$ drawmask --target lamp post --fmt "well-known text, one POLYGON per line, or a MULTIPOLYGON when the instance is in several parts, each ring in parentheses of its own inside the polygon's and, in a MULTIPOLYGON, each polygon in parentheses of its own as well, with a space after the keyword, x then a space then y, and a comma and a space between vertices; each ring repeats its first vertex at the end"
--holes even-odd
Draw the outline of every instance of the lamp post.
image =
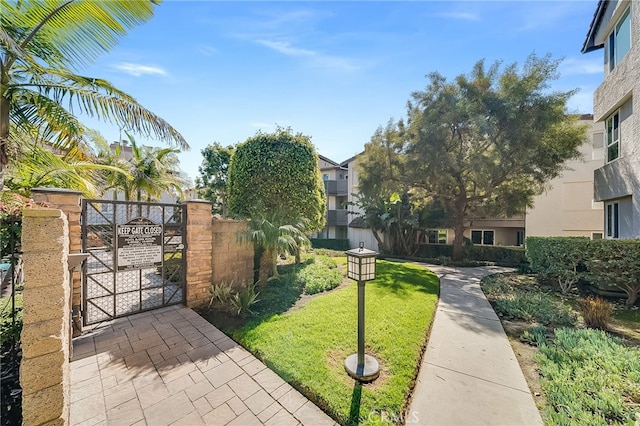
POLYGON ((345 361, 345 369, 350 376, 359 381, 364 382, 370 382, 376 379, 379 375, 379 362, 373 357, 365 354, 364 345, 365 313, 365 282, 371 280, 375 279, 376 252, 364 248, 364 243, 360 242, 359 248, 346 251, 347 259, 348 278, 355 279, 358 283, 358 352, 347 357, 345 361))

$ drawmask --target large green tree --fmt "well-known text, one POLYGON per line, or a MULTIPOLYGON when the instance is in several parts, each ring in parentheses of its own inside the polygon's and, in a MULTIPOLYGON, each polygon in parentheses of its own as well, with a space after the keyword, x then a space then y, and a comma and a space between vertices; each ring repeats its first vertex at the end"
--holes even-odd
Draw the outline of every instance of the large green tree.
POLYGON ((73 112, 78 111, 93 117, 98 117, 128 130, 187 148, 187 144, 182 135, 164 120, 142 106, 133 98, 104 80, 75 74, 74 69, 86 65, 111 48, 132 28, 152 18, 156 0, 128 1, 124 0, 97 1, 93 0, 0 0, 0 183, 9 160, 15 157, 21 148, 20 143, 25 137, 15 137, 19 133, 25 135, 37 133, 62 150, 71 149, 83 140, 86 130, 73 112))
POLYGON ((227 207, 228 189, 228 170, 235 147, 231 146, 224 147, 216 141, 201 151, 204 160, 198 170, 200 174, 196 179, 196 189, 199 197, 208 200, 212 202, 212 210, 214 214, 219 214, 225 217, 228 215, 227 207))
POLYGON ((264 238, 254 239, 262 249, 261 276, 265 276, 262 270, 268 258, 272 269, 269 276, 273 276, 278 245, 272 238, 285 236, 281 231, 291 231, 284 227, 292 225, 304 232, 310 232, 321 229, 325 223, 325 210, 326 202, 324 189, 318 165, 318 157, 309 137, 299 133, 294 134, 291 129, 278 128, 274 133, 259 133, 237 146, 229 168, 229 212, 232 217, 247 218, 258 224, 267 222, 270 230, 281 230, 277 232, 263 232, 264 238), (272 239, 267 243, 266 236, 272 239))
POLYGON ((453 259, 460 259, 463 254, 463 236, 466 221, 473 217, 507 216, 523 212, 532 202, 534 196, 542 192, 548 182, 562 172, 566 160, 579 157, 578 148, 586 139, 586 128, 577 124, 577 119, 567 114, 567 101, 576 91, 556 92, 550 91, 550 82, 557 78, 559 61, 531 55, 520 70, 515 63, 502 69, 499 62, 487 68, 482 60, 477 63, 469 75, 460 75, 451 82, 438 73, 429 74, 429 83, 425 90, 413 93, 408 106, 408 117, 406 125, 397 124, 396 130, 399 140, 393 150, 401 160, 402 167, 399 175, 388 174, 389 179, 397 180, 410 187, 415 197, 428 198, 441 204, 451 221, 455 233, 453 259))

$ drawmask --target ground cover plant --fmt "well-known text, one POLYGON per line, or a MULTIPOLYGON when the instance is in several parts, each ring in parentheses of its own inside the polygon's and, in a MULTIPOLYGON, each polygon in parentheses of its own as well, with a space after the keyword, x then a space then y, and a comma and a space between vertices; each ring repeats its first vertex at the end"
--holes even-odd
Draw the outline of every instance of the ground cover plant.
MULTIPOLYGON (((291 273, 281 274, 284 278, 265 287, 255 308, 256 315, 240 328, 227 325, 226 331, 232 333, 233 338, 255 354, 282 377, 302 392, 342 424, 393 422, 401 420, 408 394, 412 388, 429 327, 435 312, 439 285, 437 277, 423 267, 404 263, 395 263, 378 260, 377 279, 366 284, 366 351, 381 362, 381 375, 374 383, 361 386, 349 377, 344 370, 344 359, 357 350, 357 284, 347 279, 339 288, 313 296, 303 296, 303 288, 291 273)), ((339 271, 343 269, 345 257, 336 259, 339 271)), ((284 271, 292 271, 295 265, 289 265, 284 271)))
POLYGON ((633 424, 640 412, 640 310, 625 308, 622 300, 607 300, 589 298, 576 289, 564 296, 560 288, 541 285, 534 275, 499 274, 483 279, 482 288, 500 317, 546 424, 577 424, 594 425, 617 424, 633 424), (576 320, 569 324, 563 324, 557 320, 547 323, 515 309, 506 310, 500 302, 515 295, 522 295, 532 307, 537 300, 541 311, 548 310, 547 304, 551 303, 560 312, 565 312, 576 320), (586 329, 585 326, 603 328, 607 331, 586 329), (592 322, 594 313, 600 321, 592 322))

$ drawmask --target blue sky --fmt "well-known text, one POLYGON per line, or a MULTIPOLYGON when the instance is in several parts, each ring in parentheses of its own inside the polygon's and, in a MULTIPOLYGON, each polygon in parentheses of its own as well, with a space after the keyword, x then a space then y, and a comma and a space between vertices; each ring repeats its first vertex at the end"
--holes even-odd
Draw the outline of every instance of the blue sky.
MULTIPOLYGON (((449 78, 468 72, 479 59, 522 64, 531 52, 565 59, 560 68, 561 78, 553 83, 553 90, 581 89, 569 102, 570 112, 592 113, 592 93, 603 79, 602 53, 581 54, 580 50, 596 7, 596 1, 413 1, 237 2, 165 0, 157 9, 154 19, 132 31, 117 47, 81 73, 106 79, 167 120, 183 134, 191 147, 191 151, 180 154, 182 169, 195 179, 201 160, 200 150, 214 141, 227 145, 246 140, 259 130, 272 131, 277 124, 311 136, 319 153, 339 162, 361 151, 377 127, 404 116, 406 103, 412 91, 426 88, 426 74, 437 71, 449 78)), ((110 141, 119 139, 119 128, 89 120, 88 125, 97 129, 110 141)), ((137 137, 139 143, 154 145, 160 144, 137 137)))

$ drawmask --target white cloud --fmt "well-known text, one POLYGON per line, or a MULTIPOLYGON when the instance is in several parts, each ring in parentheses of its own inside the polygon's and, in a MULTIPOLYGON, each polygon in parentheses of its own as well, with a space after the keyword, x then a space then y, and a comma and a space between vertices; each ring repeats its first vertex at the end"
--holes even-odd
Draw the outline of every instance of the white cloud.
POLYGON ((349 59, 335 56, 327 55, 308 49, 296 47, 285 41, 277 41, 261 39, 254 41, 257 43, 284 55, 292 57, 307 58, 307 64, 315 68, 319 68, 332 69, 342 71, 354 71, 359 68, 349 59))
POLYGON ((585 59, 567 58, 561 63, 559 71, 563 75, 571 75, 594 74, 600 74, 604 73, 604 66, 600 57, 592 59, 585 59))
POLYGON ((469 12, 443 12, 436 15, 438 17, 470 21, 482 21, 481 17, 477 14, 469 12))
POLYGON ((135 77, 139 77, 143 75, 157 75, 166 76, 167 72, 163 69, 159 67, 145 65, 132 63, 121 63, 113 65, 113 68, 117 69, 123 72, 135 77))
POLYGON ((217 52, 217 49, 211 46, 207 45, 202 45, 198 47, 198 51, 205 56, 211 56, 217 52))
POLYGON ((256 40, 257 43, 283 54, 287 56, 302 57, 312 57, 317 55, 317 53, 311 50, 293 47, 290 43, 286 42, 273 41, 267 40, 256 40))

